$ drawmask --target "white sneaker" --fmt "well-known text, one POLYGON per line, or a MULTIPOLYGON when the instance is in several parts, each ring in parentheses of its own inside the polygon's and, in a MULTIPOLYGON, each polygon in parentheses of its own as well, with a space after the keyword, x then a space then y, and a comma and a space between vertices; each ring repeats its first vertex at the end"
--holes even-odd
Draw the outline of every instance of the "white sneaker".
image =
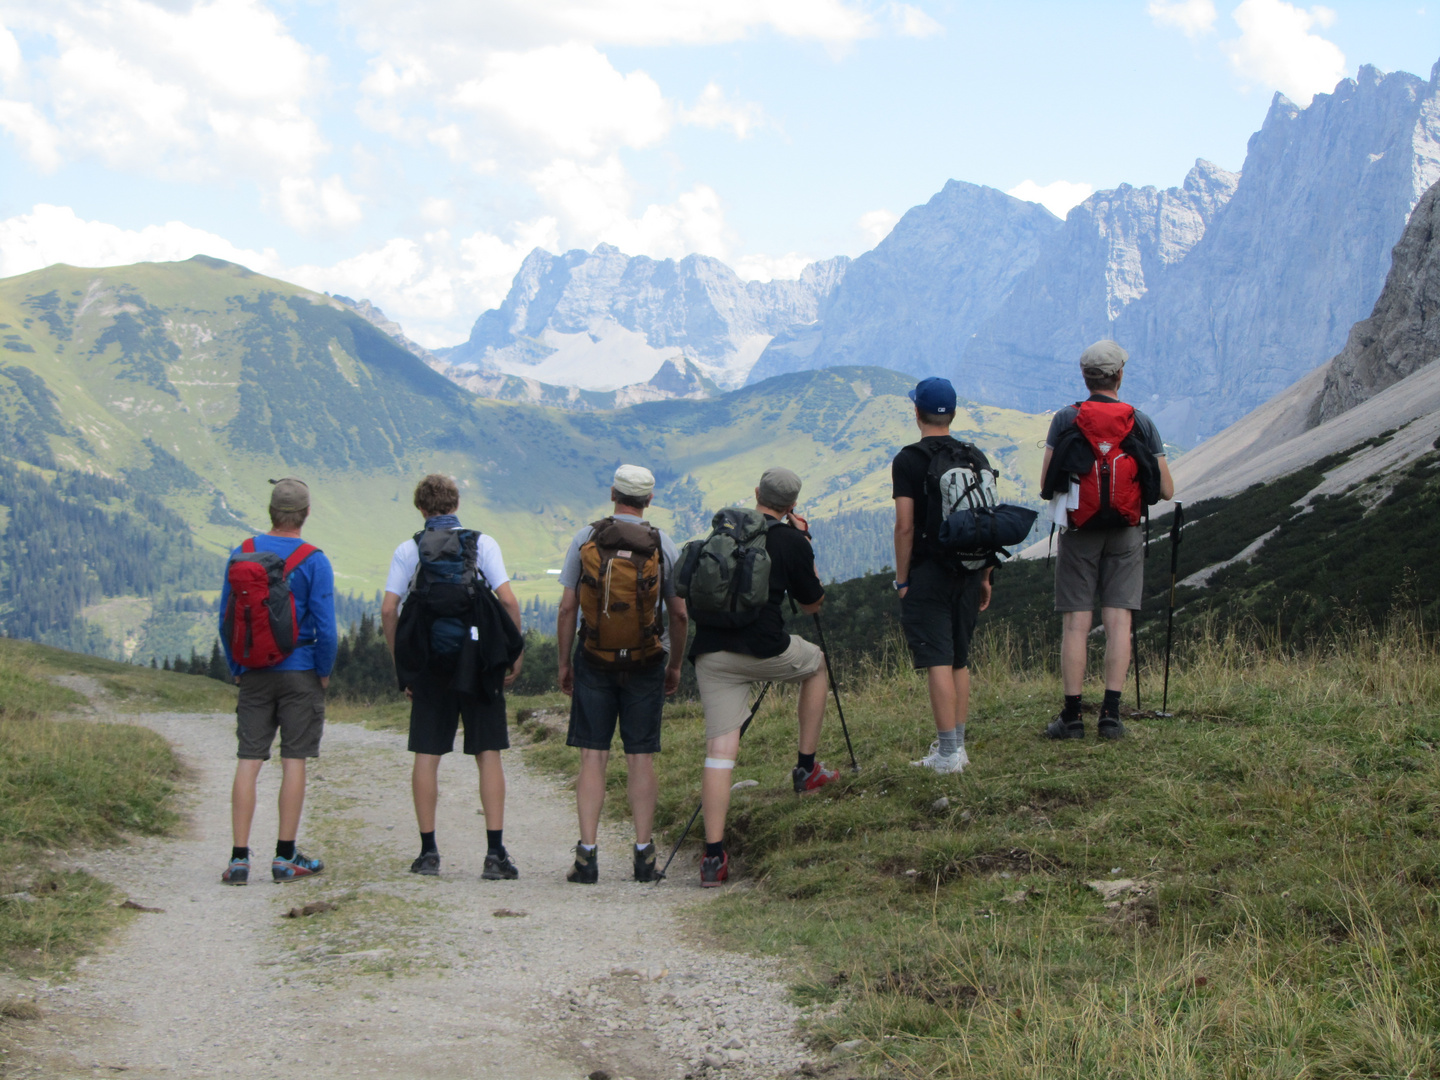
POLYGON ((939 740, 933 742, 927 755, 922 759, 910 762, 912 766, 929 768, 939 774, 945 774, 960 773, 970 763, 964 748, 960 747, 955 754, 947 755, 941 754, 939 740))

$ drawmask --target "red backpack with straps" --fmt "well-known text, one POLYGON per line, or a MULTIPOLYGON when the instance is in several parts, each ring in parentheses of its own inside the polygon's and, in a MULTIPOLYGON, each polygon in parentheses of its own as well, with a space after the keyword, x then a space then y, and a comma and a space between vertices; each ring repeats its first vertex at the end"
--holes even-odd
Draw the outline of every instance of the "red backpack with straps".
POLYGON ((1090 445, 1095 457, 1093 468, 1079 476, 1079 507, 1068 512, 1071 527, 1081 529, 1100 529, 1133 526, 1140 523, 1145 503, 1138 464, 1129 447, 1123 445, 1134 429, 1135 411, 1130 405, 1117 401, 1086 401, 1078 403, 1075 425, 1090 445))
POLYGON ((288 582, 289 575, 319 548, 303 542, 284 560, 274 553, 258 551, 253 537, 243 541, 239 553, 233 556, 227 566, 226 575, 230 593, 221 628, 233 660, 246 668, 269 668, 285 660, 299 644, 296 604, 288 582))

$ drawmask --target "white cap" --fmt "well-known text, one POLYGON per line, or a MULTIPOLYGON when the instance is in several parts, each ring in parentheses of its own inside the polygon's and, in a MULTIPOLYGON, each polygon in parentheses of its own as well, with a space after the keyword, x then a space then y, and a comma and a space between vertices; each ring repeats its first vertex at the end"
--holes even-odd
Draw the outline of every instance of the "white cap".
POLYGON ((621 494, 636 497, 645 497, 651 495, 656 481, 651 471, 641 466, 622 464, 615 472, 612 487, 621 494))

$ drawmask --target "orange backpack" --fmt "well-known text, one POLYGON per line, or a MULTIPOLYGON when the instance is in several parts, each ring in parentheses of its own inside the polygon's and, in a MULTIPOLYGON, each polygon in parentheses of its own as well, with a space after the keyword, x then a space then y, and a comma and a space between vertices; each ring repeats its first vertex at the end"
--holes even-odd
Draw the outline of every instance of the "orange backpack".
POLYGON ((592 536, 580 547, 581 575, 578 587, 582 618, 579 634, 588 659, 595 666, 619 671, 648 666, 663 657, 661 611, 663 588, 663 557, 659 529, 629 517, 608 517, 592 523, 592 536))

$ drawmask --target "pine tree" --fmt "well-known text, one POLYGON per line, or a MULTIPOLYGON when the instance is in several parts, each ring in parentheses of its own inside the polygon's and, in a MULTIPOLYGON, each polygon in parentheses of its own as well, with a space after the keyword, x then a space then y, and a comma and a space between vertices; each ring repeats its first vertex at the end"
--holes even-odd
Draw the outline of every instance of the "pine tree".
POLYGON ((206 673, 210 678, 227 683, 231 681, 230 669, 223 656, 218 638, 213 641, 212 649, 206 673))
POLYGON ((171 662, 169 658, 165 657, 163 665, 163 670, 168 672, 172 670, 171 662))

